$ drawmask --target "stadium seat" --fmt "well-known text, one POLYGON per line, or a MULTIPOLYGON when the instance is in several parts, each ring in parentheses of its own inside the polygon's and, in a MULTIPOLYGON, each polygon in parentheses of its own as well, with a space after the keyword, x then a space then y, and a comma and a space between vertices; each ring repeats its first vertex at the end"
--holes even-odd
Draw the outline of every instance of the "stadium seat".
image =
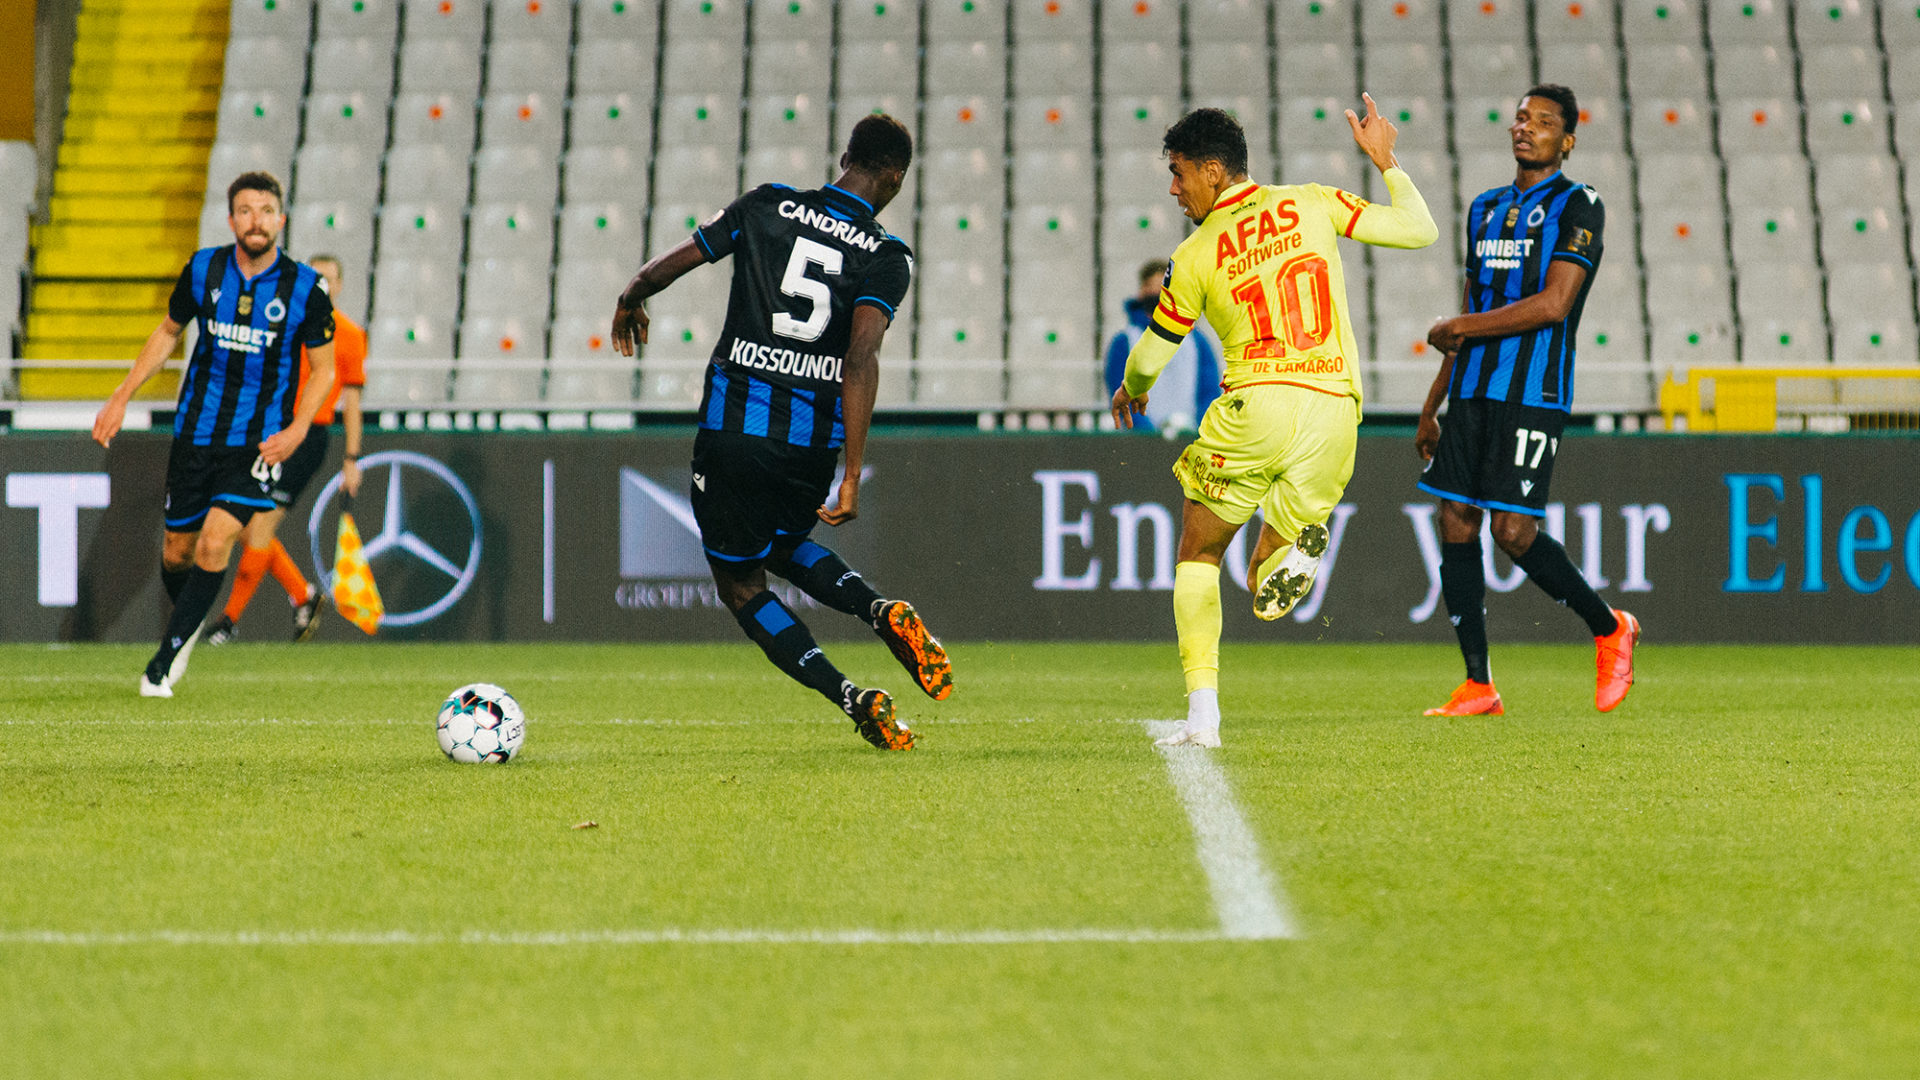
POLYGON ((1013 207, 1008 235, 1010 259, 1016 272, 1024 262, 1049 260, 1067 264, 1077 260, 1082 269, 1065 275, 1069 279, 1034 279, 1049 281, 1034 298, 1045 300, 1049 291, 1057 296, 1080 290, 1090 291, 1090 271, 1093 249, 1092 200, 1065 199, 1067 192, 1045 192, 1055 199, 1048 201, 1029 201, 1013 207))
POLYGON ((1037 320, 1015 329, 1008 371, 1008 405, 1016 408, 1048 410, 1099 408, 1105 399, 1093 364, 1082 357, 1090 351, 1090 331, 1083 336, 1078 332, 1091 328, 1078 327, 1062 330, 1047 321, 1037 320))
POLYGON ((1890 136, 1884 105, 1863 98, 1815 100, 1809 97, 1806 108, 1806 138, 1809 149, 1816 159, 1827 154, 1883 154, 1890 149, 1890 136))
POLYGON ((1541 44, 1571 42, 1601 44, 1611 48, 1615 41, 1615 0, 1542 0, 1534 8, 1535 36, 1541 44))
POLYGON ((746 24, 746 0, 666 0, 666 29, 668 38, 724 40, 738 51, 744 39, 746 24))
POLYGON ((917 88, 919 83, 919 54, 914 42, 898 40, 843 40, 838 49, 837 92, 840 96, 896 94, 917 88))
POLYGON ((832 60, 830 43, 822 41, 774 39, 756 44, 749 62, 749 85, 756 98, 770 95, 807 96, 824 104, 831 87, 832 60))
MULTIPOLYGON (((692 409, 701 401, 709 362, 707 357, 682 352, 670 357, 650 344, 639 367, 640 401, 647 406, 692 409)), ((678 331, 680 321, 670 316, 660 321, 672 325, 678 331)), ((683 331, 689 338, 697 336, 699 328, 690 326, 683 331)))
MULTIPOLYGON (((1092 174, 1094 156, 1090 150, 1019 150, 1014 154, 1012 162, 1012 190, 1018 199, 1024 192, 1031 198, 1035 197, 1055 201, 1072 200, 1074 192, 1085 188, 1092 174)), ((1090 195, 1079 202, 1090 210, 1092 203, 1090 195)))
MULTIPOLYGON (((1166 128, 1179 119, 1178 104, 1175 99, 1154 96, 1134 97, 1105 97, 1100 103, 1102 140, 1104 148, 1114 150, 1142 150, 1159 151, 1166 128)), ((1249 144, 1254 141, 1255 133, 1249 130, 1249 144)), ((1259 133, 1264 141, 1264 123, 1259 133)))
POLYGON ((229 38, 225 56, 223 88, 227 91, 250 90, 275 92, 284 99, 298 99, 306 82, 307 57, 304 40, 297 42, 281 37, 236 37, 229 38))
POLYGON ((1031 44, 1067 41, 1085 43, 1093 41, 1095 0, 1045 0, 1041 2, 1018 0, 1012 6, 1012 29, 1014 39, 1023 49, 1031 44))
POLYGON ((469 155, 465 149, 455 151, 439 145, 424 144, 420 145, 397 145, 387 154, 387 173, 396 179, 388 200, 421 199, 447 207, 464 207, 468 201, 470 177, 469 155))
POLYGON ((1704 49, 1699 45, 1653 42, 1631 46, 1627 52, 1627 88, 1630 97, 1637 102, 1643 99, 1682 98, 1699 101, 1706 99, 1708 87, 1704 49))
POLYGON ((670 35, 663 46, 661 84, 675 94, 712 94, 739 97, 743 87, 744 67, 738 42, 721 39, 683 39, 670 35))
POLYGON ((1440 20, 1441 0, 1361 0, 1359 35, 1363 48, 1374 49, 1382 45, 1409 42, 1434 42, 1440 40, 1440 20))
POLYGON ((577 13, 577 40, 582 45, 603 41, 620 41, 641 44, 650 55, 658 39, 659 15, 659 0, 580 0, 577 13))
MULTIPOLYGON (((375 315, 370 331, 369 355, 381 360, 451 360, 453 353, 452 316, 416 314, 375 315)), ((440 397, 434 397, 430 380, 422 380, 426 385, 419 387, 425 398, 409 394, 409 400, 444 400, 444 383, 440 389, 440 397)), ((383 363, 368 364, 369 397, 373 389, 372 378, 376 371, 384 371, 387 365, 383 363)))
MULTIPOLYGON (((1149 258, 1167 258, 1185 237, 1184 217, 1169 199, 1153 205, 1108 205, 1104 207, 1100 231, 1102 253, 1109 262, 1118 259, 1129 268, 1128 274, 1149 258)), ((1108 280, 1108 290, 1112 292, 1113 282, 1108 280)), ((1129 296, 1133 281, 1127 284, 1129 296)))
POLYGON ((537 147, 557 159, 564 132, 564 121, 561 99, 555 96, 506 92, 486 95, 483 100, 479 143, 480 147, 516 145, 537 147))
POLYGON ((446 403, 452 369, 450 337, 447 328, 427 323, 392 320, 375 320, 368 350, 381 361, 369 366, 364 397, 369 406, 428 407, 446 403))
POLYGON ((531 204, 554 203, 559 195, 559 163, 533 146, 494 146, 482 150, 475 156, 473 198, 476 203, 512 201, 531 204))
POLYGON ((425 259, 458 257, 462 244, 462 207, 465 203, 415 201, 419 194, 410 190, 403 201, 389 200, 383 205, 379 221, 379 244, 383 264, 389 256, 425 259))
POLYGON ((196 246, 201 248, 235 242, 230 228, 227 204, 224 191, 210 191, 203 201, 198 226, 196 246))
POLYGON ((289 213, 287 244, 301 260, 320 253, 332 253, 343 260, 343 265, 363 272, 372 265, 374 226, 371 206, 313 200, 293 204, 289 213))
POLYGON ((637 100, 633 94, 580 94, 572 100, 570 108, 569 145, 575 147, 594 146, 648 148, 652 141, 651 111, 644 97, 637 100))
POLYGON ((1811 264, 1814 258, 1813 225, 1810 209, 1804 204, 1730 201, 1732 254, 1736 268, 1748 266, 1799 261, 1811 264))
POLYGON ((1724 219, 1718 165, 1708 153, 1653 154, 1641 159, 1638 174, 1641 209, 1641 245, 1650 262, 1663 260, 1679 262, 1724 262, 1726 258, 1724 219))
POLYGON ((403 95, 444 93, 451 96, 455 102, 469 105, 478 97, 481 73, 481 53, 479 44, 461 39, 416 39, 409 37, 401 48, 399 85, 403 95))
POLYGON ((1343 115, 1348 105, 1344 99, 1329 97, 1298 97, 1282 102, 1278 118, 1280 151, 1286 156, 1300 151, 1342 149, 1353 147, 1351 131, 1343 115))
POLYGON ((923 130, 926 150, 982 148, 997 152, 1004 146, 1004 98, 980 95, 966 96, 949 95, 927 98, 923 120, 923 130))
POLYGON ((1000 262, 945 259, 937 263, 928 261, 921 285, 920 319, 960 313, 998 311, 1003 296, 1004 271, 1000 262))
POLYGON ((800 148, 812 155, 823 154, 831 143, 825 95, 793 94, 771 94, 754 97, 749 103, 747 125, 747 145, 750 151, 773 148, 800 148))
POLYGON ((1474 46, 1472 63, 1455 63, 1449 71, 1449 80, 1455 99, 1502 98, 1514 103, 1534 82, 1531 51, 1526 45, 1507 42, 1490 42, 1474 46))
POLYGON ((619 259, 586 259, 563 256, 558 265, 554 287, 555 314, 557 319, 584 319, 597 323, 602 331, 606 330, 617 299, 643 262, 637 236, 634 250, 619 259))
MULTIPOLYGON (((1187 27, 1190 40, 1197 43, 1260 41, 1267 38, 1269 22, 1268 5, 1257 0, 1189 0, 1187 7, 1187 27)), ((1289 40, 1352 42, 1352 0, 1282 0, 1281 9, 1273 18, 1286 27, 1289 40)))
POLYGON ((1450 43, 1454 49, 1471 49, 1477 53, 1480 46, 1490 43, 1502 43, 1526 46, 1529 42, 1527 4, 1522 0, 1455 0, 1448 8, 1447 17, 1450 43))
POLYGON ((339 202, 371 209, 378 200, 381 183, 381 152, 354 144, 336 145, 308 140, 296 154, 289 203, 296 206, 307 200, 339 202))
MULTIPOLYGON (((1283 97, 1331 95, 1345 107, 1358 99, 1354 87, 1359 69, 1352 50, 1342 44, 1288 45, 1283 52, 1279 76, 1283 97)), ((1392 46, 1393 63, 1369 65, 1365 79, 1366 88, 1385 109, 1392 102, 1415 96, 1441 96, 1447 80, 1438 43, 1408 42, 1392 46)))
POLYGON ((1004 164, 998 150, 976 149, 933 150, 923 155, 920 162, 923 197, 928 208, 938 203, 982 200, 994 207, 995 216, 1003 202, 1004 164))
POLYGON ((404 146, 438 146, 458 153, 463 159, 472 150, 475 139, 475 113, 471 97, 447 93, 401 93, 395 100, 392 113, 392 143, 396 148, 404 146))
MULTIPOLYGON (((1440 98, 1436 96, 1407 95, 1381 101, 1376 94, 1376 103, 1384 116, 1399 126, 1400 132, 1396 145, 1396 153, 1442 152, 1446 149, 1447 127, 1447 112, 1440 98)), ((1346 146, 1353 146, 1350 134, 1346 146)), ((1344 112, 1341 118, 1344 127, 1344 112)))
MULTIPOLYGON (((643 379, 659 360, 691 360, 705 363, 719 338, 727 307, 730 266, 710 267, 695 270, 682 281, 687 286, 650 301, 651 324, 642 364, 643 379)), ((695 384, 692 397, 697 400, 700 388, 695 384)))
POLYGON ((462 274, 458 252, 432 252, 413 257, 395 252, 383 235, 381 254, 375 267, 373 291, 373 311, 376 317, 405 317, 424 315, 451 322, 458 309, 462 274))
MULTIPOLYGON (((1791 0, 1794 10, 1793 22, 1795 37, 1801 49, 1834 44, 1877 46, 1876 4, 1859 0, 1791 0)), ((1903 6, 1895 2, 1895 9, 1903 6)))
POLYGON ((359 92, 381 100, 391 97, 394 77, 394 55, 390 42, 367 38, 331 39, 315 40, 311 54, 311 74, 309 92, 316 94, 331 92, 347 93, 359 92))
POLYGON ((1901 54, 1910 54, 1916 47, 1920 47, 1920 7, 1911 8, 1895 3, 1880 4, 1880 22, 1882 41, 1889 58, 1901 54))
POLYGON ((1597 96, 1618 97, 1620 93, 1620 78, 1617 51, 1608 46, 1595 42, 1569 41, 1549 41, 1544 38, 1539 50, 1539 76, 1541 81, 1563 84, 1573 89, 1583 106, 1589 98, 1597 96))
POLYGON ((566 45, 536 38, 529 40, 497 43, 489 50, 486 73, 488 92, 515 92, 560 97, 565 95, 569 80, 569 65, 566 45))
POLYGON ((209 153, 207 172, 209 187, 219 192, 223 201, 227 184, 241 173, 252 171, 268 171, 279 177, 290 176, 292 160, 291 149, 255 142, 230 142, 217 139, 209 153))
POLYGON ((530 42, 543 42, 559 46, 563 51, 572 39, 573 2, 548 0, 489 0, 491 41, 498 47, 492 50, 496 57, 504 46, 515 51, 530 42))
POLYGON ((1920 359, 1915 350, 1915 326, 1912 302, 1914 281, 1905 261, 1830 264, 1826 306, 1832 321, 1834 361, 1843 365, 1911 364, 1920 359))
POLYGON ((660 99, 657 140, 663 149, 670 147, 737 147, 741 130, 741 115, 737 93, 720 95, 667 94, 660 99))
POLYGON ((1906 230, 1895 161, 1883 154, 1817 158, 1814 171, 1814 196, 1821 223, 1821 254, 1829 268, 1851 262, 1880 262, 1906 259, 1906 230))
MULTIPOLYGON (((822 154, 820 147, 762 147, 748 152, 744 160, 744 171, 741 190, 748 191, 767 182, 802 188, 814 188, 832 179, 825 165, 832 159, 822 154)), ((894 203, 912 202, 911 192, 904 192, 894 203)))
POLYGON ((1181 32, 1181 5, 1173 0, 1146 0, 1144 2, 1110 3, 1097 5, 1103 43, 1154 41, 1159 42, 1177 42, 1181 32))
MULTIPOLYGON (((1717 262, 1671 262, 1655 260, 1648 264, 1646 291, 1653 343, 1652 363, 1660 370, 1710 363, 1732 363, 1739 357, 1734 329, 1731 288, 1725 264, 1717 262)), ((1590 297, 1589 310, 1613 306, 1595 305, 1590 297)), ((1607 277, 1604 261, 1601 280, 1607 277)))
POLYGON ((662 150, 654 165, 655 205, 665 203, 688 203, 717 209, 739 192, 738 157, 730 148, 710 147, 681 147, 662 150))
MULTIPOLYGON (((550 329, 547 401, 554 403, 582 404, 599 402, 624 405, 632 399, 635 362, 619 355, 613 346, 609 317, 555 319, 550 329)), ((611 312, 612 297, 610 293, 606 305, 611 312)))
MULTIPOLYGON (((1103 46, 1099 59, 1101 95, 1106 96, 1152 96, 1165 93, 1170 84, 1169 73, 1179 71, 1180 51, 1176 40, 1120 41, 1103 46)), ((1265 70, 1263 63, 1238 69, 1235 81, 1245 81, 1250 73, 1265 70)), ((1253 50, 1260 60, 1264 61, 1264 50, 1253 50)), ((1194 82, 1201 83, 1203 79, 1196 73, 1194 82)), ((1129 4, 1112 6, 1131 9, 1129 4)), ((1195 68, 1202 66, 1196 56, 1195 68)), ((1213 80, 1209 79, 1203 84, 1212 86, 1213 80)), ((1209 57, 1220 55, 1209 52, 1209 57)))
POLYGON ((1864 99, 1875 102, 1883 101, 1877 70, 1881 61, 1880 49, 1870 44, 1830 44, 1816 47, 1802 46, 1798 55, 1801 86, 1806 99, 1864 99))
POLYGON ((1797 94, 1794 57, 1788 45, 1755 43, 1715 47, 1713 81, 1716 95, 1722 102, 1732 98, 1794 98, 1797 94))
POLYGON ((1627 145, 1627 128, 1626 111, 1619 98, 1607 95, 1582 96, 1579 100, 1579 122, 1576 132, 1582 153, 1597 151, 1612 152, 1625 152, 1627 145))
POLYGON ((477 49, 485 32, 485 0, 435 0, 429 2, 413 1, 404 4, 403 14, 404 38, 409 43, 431 40, 449 40, 461 42, 477 49))
POLYGON ((1629 48, 1650 43, 1682 44, 1697 47, 1704 41, 1698 0, 1620 0, 1621 36, 1629 48))
MULTIPOLYGON (((467 315, 466 324, 471 325, 477 317, 510 319, 524 326, 544 325, 550 302, 550 258, 522 259, 492 257, 472 259, 466 266, 463 288, 463 308, 467 315)), ((462 337, 464 342, 466 326, 462 327, 462 337)), ((468 355, 463 344, 461 355, 468 355)))
POLYGON ((308 96, 305 124, 302 134, 303 141, 358 145, 375 152, 384 148, 388 141, 388 100, 360 93, 316 93, 308 96))
POLYGON ((1718 68, 1720 51, 1727 46, 1771 46, 1784 49, 1789 43, 1787 20, 1787 0, 1707 0, 1706 9, 1707 34, 1715 55, 1718 68))
POLYGON ((1797 102, 1790 98, 1740 98, 1722 98, 1719 113, 1720 148, 1724 154, 1783 153, 1797 152, 1800 144, 1800 114, 1797 102))
MULTIPOLYGON (((884 113, 899 119, 912 130, 918 107, 915 95, 844 93, 837 96, 837 128, 834 133, 833 147, 843 149, 854 125, 867 115, 884 113)), ((916 145, 916 172, 920 167, 919 159, 924 148, 916 145)))
MULTIPOLYGON (((1654 402, 1647 348, 1647 326, 1642 317, 1639 275, 1629 271, 1608 273, 1603 262, 1602 271, 1591 288, 1582 312, 1576 345, 1575 405, 1582 408, 1604 405, 1617 409, 1647 409, 1654 402)), ((1724 324, 1725 360, 1733 360, 1731 322, 1724 324)), ((1724 289, 1720 297, 1721 310, 1731 310, 1724 289)))
POLYGON ((224 142, 270 146, 291 158, 299 130, 298 95, 289 96, 273 91, 243 89, 225 92, 221 97, 217 114, 218 138, 224 142))
POLYGON ((1066 39, 1023 43, 1011 53, 1012 92, 1017 96, 1060 95, 1086 99, 1092 95, 1094 69, 1091 46, 1086 41, 1066 39))
POLYGON ((840 10, 838 27, 839 43, 843 46, 850 42, 892 41, 913 44, 919 41, 920 5, 912 3, 865 3, 843 5, 840 10))
POLYGON ((231 38, 277 37, 304 53, 309 42, 312 26, 313 0, 234 0, 230 10, 228 32, 231 38))
POLYGON ((650 103, 654 91, 655 55, 653 43, 613 38, 600 40, 583 40, 575 49, 573 64, 573 89, 576 94, 631 94, 650 103))
POLYGON ((1823 362, 1827 359, 1826 325, 1821 310, 1823 298, 1820 277, 1816 268, 1802 263, 1743 267, 1737 287, 1737 303, 1742 328, 1741 359, 1746 365, 1789 366, 1823 362))
POLYGON ((1750 203, 1799 206, 1811 212, 1812 200, 1808 162, 1802 154, 1781 154, 1729 156, 1726 163, 1727 196, 1730 204, 1750 203))
MULTIPOLYGON (((1167 163, 1156 148, 1118 151, 1110 150, 1101 154, 1102 171, 1101 186, 1103 201, 1109 206, 1128 205, 1148 206, 1163 202, 1172 207, 1173 201, 1169 194, 1170 180, 1167 163)), ((1270 172, 1257 178, 1266 183, 1278 182, 1270 172)))
POLYGON ((925 33, 928 43, 985 40, 1001 41, 1005 38, 1007 13, 1005 0, 925 0, 924 9, 925 33))
POLYGON ((559 258, 562 264, 577 261, 609 261, 638 267, 644 248, 643 219, 618 203, 599 204, 587 203, 564 207, 561 216, 559 258))
POLYGON ((1711 147, 1711 136, 1708 131, 1713 112, 1702 99, 1680 98, 1636 99, 1631 124, 1631 144, 1636 155, 1672 152, 1692 152, 1711 147))
POLYGON ((664 203, 657 200, 648 220, 648 235, 647 252, 649 257, 655 257, 690 239, 700 223, 723 209, 733 196, 712 194, 702 201, 685 203, 664 203))
POLYGON ((831 48, 835 2, 831 0, 786 0, 786 2, 749 4, 749 11, 756 51, 769 42, 808 42, 823 48, 831 48))
POLYGON ((24 140, 0 140, 0 210, 32 206, 39 175, 38 155, 34 143, 24 140))
POLYGON ((317 40, 360 38, 384 42, 389 51, 398 34, 400 6, 399 0, 319 0, 317 40))
POLYGON ((1465 98, 1456 98, 1451 117, 1454 143, 1463 153, 1475 148, 1489 148, 1508 147, 1509 159, 1511 141, 1508 130, 1514 119, 1519 98, 1509 93, 1498 95, 1490 94, 1465 98))
POLYGON ((563 161, 564 203, 586 202, 617 203, 627 208, 628 212, 644 216, 649 200, 645 154, 621 145, 595 146, 576 145, 568 151, 563 161))
POLYGON ((1012 144, 1016 151, 1040 149, 1086 151, 1092 148, 1092 101, 1088 98, 1069 96, 1016 98, 1011 108, 1012 144))
POLYGON ((460 331, 460 363, 454 367, 452 401, 463 406, 528 407, 541 403, 544 365, 544 344, 537 350, 540 356, 528 352, 537 333, 526 325, 490 319, 478 319, 465 322, 460 331))
POLYGON ((928 97, 947 95, 998 94, 1005 84, 1006 72, 1006 56, 1003 44, 999 40, 938 42, 930 46, 926 53, 926 84, 928 97))
POLYGON ((552 202, 540 204, 511 202, 495 203, 477 203, 473 206, 468 227, 468 259, 507 258, 529 261, 546 260, 550 262, 553 256, 553 231, 552 202))
POLYGON ((1347 151, 1302 151, 1285 154, 1279 183, 1290 184, 1316 183, 1357 193, 1363 189, 1365 172, 1373 167, 1357 150, 1347 151))

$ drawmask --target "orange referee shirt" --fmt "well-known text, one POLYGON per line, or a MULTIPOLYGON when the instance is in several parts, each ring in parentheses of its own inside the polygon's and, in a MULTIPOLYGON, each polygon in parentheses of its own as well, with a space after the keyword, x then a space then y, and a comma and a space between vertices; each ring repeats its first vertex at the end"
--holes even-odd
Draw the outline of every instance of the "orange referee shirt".
MULTIPOLYGON (((367 338, 365 330, 350 319, 336 311, 334 317, 336 327, 334 341, 336 368, 335 383, 326 400, 314 416, 313 424, 326 425, 332 423, 341 389, 346 386, 365 387, 364 367, 367 350, 367 338)), ((303 386, 310 372, 309 350, 303 346, 301 353, 301 381, 303 386)))

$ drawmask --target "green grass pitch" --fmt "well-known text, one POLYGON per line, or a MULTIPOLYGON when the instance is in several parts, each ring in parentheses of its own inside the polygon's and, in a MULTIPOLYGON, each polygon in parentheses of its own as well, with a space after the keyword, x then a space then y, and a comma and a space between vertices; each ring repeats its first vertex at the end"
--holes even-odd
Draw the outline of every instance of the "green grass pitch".
MULTIPOLYGON (((1635 692, 1614 715, 1593 712, 1591 647, 1497 647, 1505 718, 1423 719, 1458 680, 1457 654, 1445 647, 1228 646, 1224 656, 1225 748, 1213 754, 1302 935, 1294 940, 1207 940, 1219 925, 1192 823, 1142 724, 1182 710, 1173 645, 959 644, 952 700, 902 699, 923 743, 910 755, 872 751, 822 702, 787 682, 748 646, 237 646, 201 650, 174 701, 135 696, 144 649, 5 647, 0 680, 0 1077, 801 1077, 1826 1078, 1920 1076, 1920 649, 1665 647, 1648 639, 1635 692), (435 747, 431 721, 440 697, 469 680, 504 684, 532 718, 522 758, 501 768, 452 764, 435 747), (1097 931, 1139 931, 1151 941, 1085 940, 1097 931)), ((878 644, 830 649, 855 679, 903 690, 907 682, 878 644)))

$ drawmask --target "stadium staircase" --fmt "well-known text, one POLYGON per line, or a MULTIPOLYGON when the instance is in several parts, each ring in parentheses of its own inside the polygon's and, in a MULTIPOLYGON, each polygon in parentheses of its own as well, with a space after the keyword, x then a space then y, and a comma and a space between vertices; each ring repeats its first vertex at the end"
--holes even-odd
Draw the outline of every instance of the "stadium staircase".
MULTIPOLYGON (((47 223, 35 228, 34 279, 23 350, 25 359, 114 359, 112 369, 32 368, 20 372, 21 397, 47 399, 104 398, 154 328, 185 254, 194 248, 219 95, 228 25, 227 0, 87 0, 78 20, 70 96, 47 223)), ((177 376, 166 372, 146 386, 142 398, 169 399, 177 392, 177 376)))

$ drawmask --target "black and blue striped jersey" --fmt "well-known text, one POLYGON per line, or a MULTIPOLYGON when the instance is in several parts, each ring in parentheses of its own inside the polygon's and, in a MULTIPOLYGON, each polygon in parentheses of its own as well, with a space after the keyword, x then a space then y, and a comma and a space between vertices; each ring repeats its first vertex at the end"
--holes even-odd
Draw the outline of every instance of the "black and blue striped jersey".
POLYGON ((694 239, 710 261, 734 256, 732 285, 725 325, 712 357, 698 418, 701 428, 745 433, 804 446, 839 447, 844 441, 842 366, 850 340, 854 307, 872 305, 892 318, 906 297, 913 269, 909 246, 883 229, 868 202, 832 184, 814 191, 767 183, 743 195, 695 232, 694 239))
POLYGON ((1508 305, 1543 290, 1549 266, 1554 260, 1570 260, 1585 268, 1588 274, 1565 320, 1508 337, 1468 339, 1456 355, 1450 388, 1453 399, 1477 398, 1571 411, 1576 335, 1584 305, 1602 257, 1604 206, 1597 192, 1558 173, 1524 190, 1512 184, 1484 192, 1473 200, 1467 216, 1466 292, 1468 312, 1479 313, 1508 305))
POLYGON ((334 336, 333 308, 319 272, 281 253, 269 268, 249 280, 241 276, 233 244, 196 251, 182 272, 169 300, 169 318, 183 326, 198 322, 198 337, 183 379, 174 424, 175 438, 200 446, 250 447, 287 427, 292 419, 301 377, 300 347, 327 344, 334 336))

